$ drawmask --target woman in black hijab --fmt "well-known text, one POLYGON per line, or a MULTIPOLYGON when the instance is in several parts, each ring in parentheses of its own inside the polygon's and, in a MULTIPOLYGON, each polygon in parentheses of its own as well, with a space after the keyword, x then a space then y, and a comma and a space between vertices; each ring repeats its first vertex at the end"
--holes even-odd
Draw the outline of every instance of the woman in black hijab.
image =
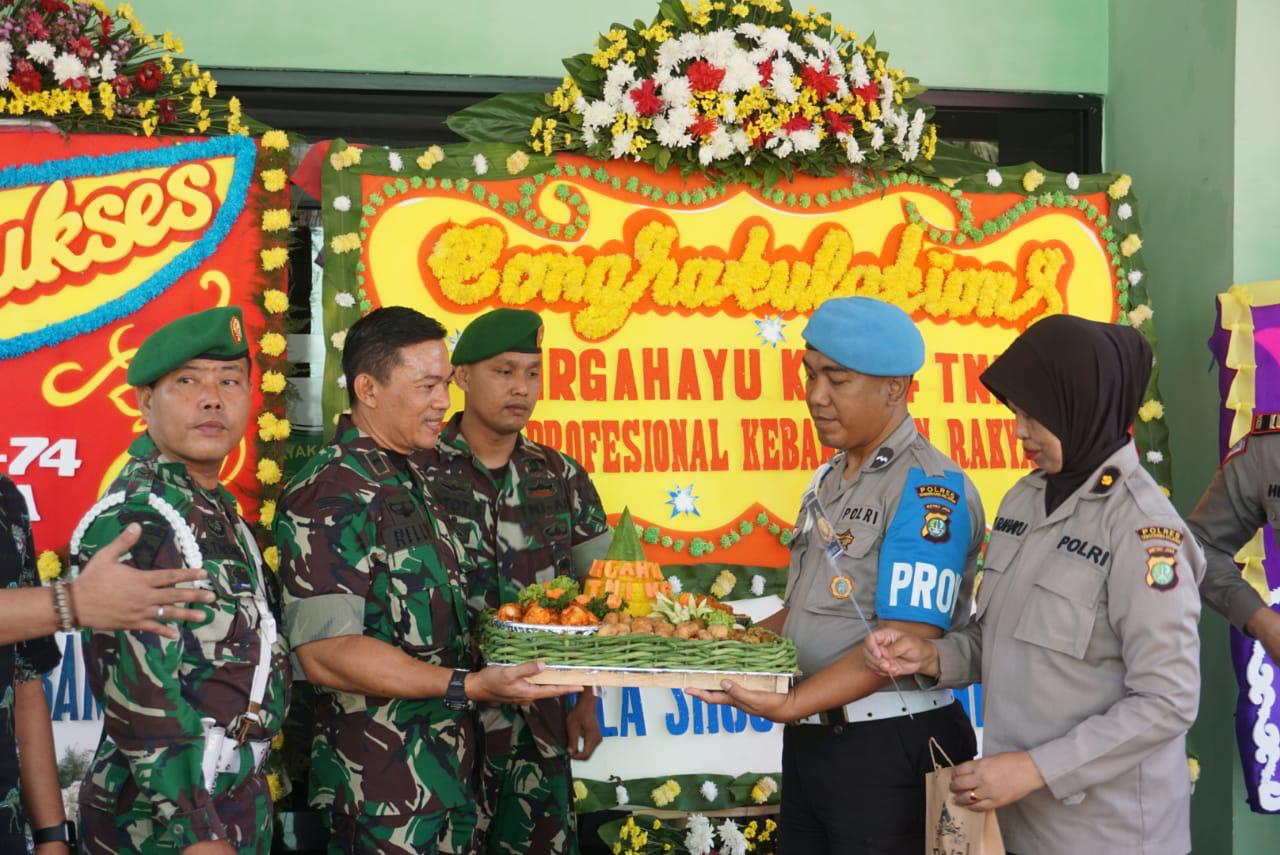
POLYGON ((983 682, 985 703, 984 758, 957 766, 952 786, 957 804, 979 811, 997 809, 1008 850, 1039 855, 1183 853, 1190 851, 1188 772, 1184 738, 1197 712, 1199 688, 1198 583, 1205 567, 1202 552, 1156 483, 1142 468, 1129 432, 1151 373, 1151 349, 1135 329, 1056 315, 1031 326, 982 375, 983 383, 1014 412, 1024 449, 1037 468, 1008 491, 993 522, 973 620, 933 642, 886 629, 874 631, 866 643, 869 665, 893 676, 917 673, 938 678, 941 687, 983 682))

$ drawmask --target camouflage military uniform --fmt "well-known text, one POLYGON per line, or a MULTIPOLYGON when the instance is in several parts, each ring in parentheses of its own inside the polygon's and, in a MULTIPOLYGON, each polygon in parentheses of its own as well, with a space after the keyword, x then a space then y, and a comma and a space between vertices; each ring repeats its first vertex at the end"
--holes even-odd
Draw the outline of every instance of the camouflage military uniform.
MULTIPOLYGON (((19 766, 14 719, 15 688, 18 684, 36 680, 58 664, 60 653, 52 636, 0 646, 0 853, 26 853, 26 820, 20 797, 19 766)), ((35 564, 35 557, 27 506, 23 497, 9 479, 0 474, 0 590, 40 586, 35 564)))
MULTIPOLYGON (((607 543, 608 528, 601 502, 585 470, 570 457, 520 436, 509 464, 500 472, 490 472, 472 453, 460 430, 461 414, 456 414, 446 427, 436 448, 415 456, 427 473, 432 494, 454 523, 476 568, 466 578, 472 615, 512 600, 527 585, 586 570, 594 550, 602 556, 607 543)), ((564 702, 553 698, 527 707, 488 705, 481 710, 486 752, 481 823, 489 853, 577 852, 564 702)))
POLYGON ((235 500, 227 490, 205 491, 190 478, 185 465, 164 459, 146 433, 130 445, 130 459, 101 502, 88 512, 72 541, 73 556, 80 566, 134 521, 142 525, 142 536, 124 560, 139 568, 202 566, 218 599, 212 605, 195 605, 209 616, 202 625, 183 624, 177 641, 142 632, 85 632, 86 663, 91 685, 104 710, 104 733, 80 794, 82 853, 172 853, 201 841, 226 840, 242 852, 269 853, 272 835, 272 805, 261 765, 272 738, 279 729, 288 703, 287 654, 269 603, 270 591, 252 535, 235 511, 235 500), (255 677, 264 687, 259 711, 249 711, 255 677))
MULTIPOLYGON (((467 612, 458 557, 462 550, 424 494, 422 472, 404 456, 383 450, 344 415, 334 440, 300 470, 280 501, 274 532, 280 550, 286 629, 293 648, 321 639, 362 634, 396 647, 422 661, 451 668, 470 666, 467 612)), ((441 698, 411 699, 381 698, 320 689, 311 756, 310 799, 312 806, 332 814, 334 852, 469 852, 474 850, 476 765, 474 713, 449 710, 441 698)))

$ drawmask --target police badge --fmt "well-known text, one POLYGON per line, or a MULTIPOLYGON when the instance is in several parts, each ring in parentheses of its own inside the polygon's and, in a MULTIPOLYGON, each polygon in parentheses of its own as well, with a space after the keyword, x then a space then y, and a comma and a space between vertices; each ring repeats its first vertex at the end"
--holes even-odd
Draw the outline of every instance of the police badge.
POLYGON ((921 531, 921 537, 932 543, 946 543, 950 537, 950 516, 953 510, 951 506, 939 503, 926 503, 924 507, 925 513, 923 525, 921 531))
POLYGON ((1176 548, 1168 545, 1153 545, 1147 547, 1148 556, 1147 563, 1146 584, 1151 588, 1162 591, 1170 590, 1176 586, 1178 581, 1176 569, 1176 548))

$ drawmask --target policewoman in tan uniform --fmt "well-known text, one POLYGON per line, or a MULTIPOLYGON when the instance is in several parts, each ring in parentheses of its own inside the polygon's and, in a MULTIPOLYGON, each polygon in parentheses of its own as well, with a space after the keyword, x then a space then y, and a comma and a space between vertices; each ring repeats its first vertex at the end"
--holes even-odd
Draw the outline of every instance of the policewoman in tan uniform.
POLYGON ((1129 328, 1055 315, 1032 326, 982 375, 983 384, 1014 410, 1026 455, 1039 467, 1008 492, 992 525, 973 622, 933 643, 889 629, 875 631, 866 643, 869 664, 895 675, 917 673, 940 678, 940 685, 958 686, 981 679, 985 689, 984 758, 958 766, 953 785, 957 803, 979 811, 997 809, 1007 848, 1020 855, 1176 855, 1190 851, 1188 769, 1184 738, 1197 713, 1199 687, 1198 582, 1204 571, 1203 553, 1158 486, 1141 467, 1129 431, 1151 371, 1151 351, 1143 336, 1129 328))
POLYGON ((928 743, 934 737, 956 761, 970 759, 977 750, 971 724, 949 690, 920 690, 913 681, 902 681, 902 692, 866 665, 860 644, 871 626, 892 626, 902 632, 937 637, 969 613, 972 587, 985 528, 980 498, 965 473, 918 432, 905 403, 912 376, 924 362, 924 340, 907 314, 895 306, 863 296, 828 300, 815 311, 805 329, 806 401, 823 444, 840 450, 818 470, 801 501, 783 609, 763 623, 795 641, 803 680, 788 694, 746 691, 729 681, 726 692, 689 692, 711 703, 730 703, 754 715, 789 723, 784 732, 780 846, 789 855, 917 855, 924 850, 925 773, 930 770, 928 743))

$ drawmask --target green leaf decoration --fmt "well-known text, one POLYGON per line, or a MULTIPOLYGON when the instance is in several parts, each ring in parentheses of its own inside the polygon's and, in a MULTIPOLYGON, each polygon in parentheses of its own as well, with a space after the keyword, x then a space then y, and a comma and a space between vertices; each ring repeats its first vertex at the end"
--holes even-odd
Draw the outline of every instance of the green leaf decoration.
POLYGON ((647 560, 628 508, 625 508, 617 524, 612 541, 606 555, 606 560, 638 562, 642 562, 647 560))
POLYGON ((545 112, 544 97, 542 93, 505 93, 454 113, 446 119, 446 125, 454 132, 471 142, 498 142, 521 144, 528 141, 530 128, 535 118, 545 112))

